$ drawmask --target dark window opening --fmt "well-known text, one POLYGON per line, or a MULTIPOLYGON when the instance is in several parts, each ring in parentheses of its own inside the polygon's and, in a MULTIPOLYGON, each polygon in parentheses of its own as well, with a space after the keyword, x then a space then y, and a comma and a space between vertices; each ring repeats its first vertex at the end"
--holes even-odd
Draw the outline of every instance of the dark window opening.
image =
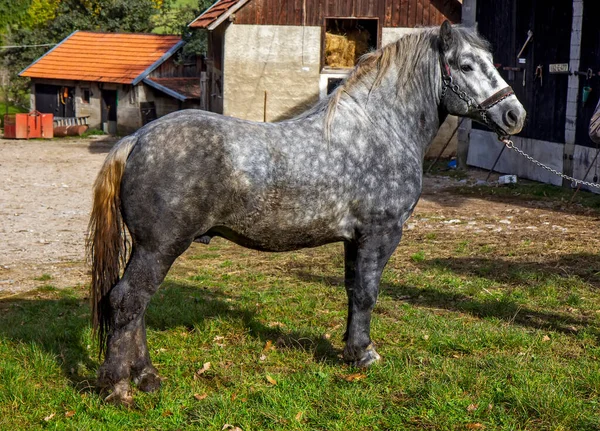
POLYGON ((345 79, 341 78, 328 78, 327 85, 327 93, 328 95, 332 93, 343 81, 345 79))
POLYGON ((355 66, 361 56, 378 47, 378 19, 354 19, 328 18, 325 23, 324 60, 324 67, 335 68, 351 68, 355 66))
POLYGON ((90 89, 85 88, 83 89, 82 90, 82 102, 85 103, 90 103, 90 89))

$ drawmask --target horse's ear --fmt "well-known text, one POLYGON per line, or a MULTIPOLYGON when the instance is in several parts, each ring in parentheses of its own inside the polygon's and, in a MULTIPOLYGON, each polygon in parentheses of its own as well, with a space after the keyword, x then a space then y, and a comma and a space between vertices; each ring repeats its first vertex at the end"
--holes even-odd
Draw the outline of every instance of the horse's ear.
POLYGON ((453 41, 453 30, 449 21, 445 20, 442 24, 440 30, 440 35, 441 47, 444 52, 446 52, 452 47, 453 41))

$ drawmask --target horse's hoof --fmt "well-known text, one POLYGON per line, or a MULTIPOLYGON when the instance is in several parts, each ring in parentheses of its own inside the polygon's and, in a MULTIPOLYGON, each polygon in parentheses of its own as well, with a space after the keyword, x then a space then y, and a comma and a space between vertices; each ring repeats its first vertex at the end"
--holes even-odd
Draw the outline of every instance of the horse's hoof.
POLYGON ((135 385, 136 383, 138 389, 144 392, 153 392, 160 389, 161 384, 162 380, 158 374, 157 374, 155 368, 153 371, 143 372, 137 377, 134 379, 135 385))
POLYGON ((105 398, 105 402, 111 403, 117 405, 122 405, 126 407, 131 407, 133 404, 133 399, 128 381, 122 380, 115 385, 112 392, 105 398))
POLYGON ((376 351, 372 342, 362 353, 360 356, 351 353, 349 349, 345 349, 344 354, 344 359, 353 366, 360 368, 367 368, 379 361, 381 358, 379 354, 376 351))

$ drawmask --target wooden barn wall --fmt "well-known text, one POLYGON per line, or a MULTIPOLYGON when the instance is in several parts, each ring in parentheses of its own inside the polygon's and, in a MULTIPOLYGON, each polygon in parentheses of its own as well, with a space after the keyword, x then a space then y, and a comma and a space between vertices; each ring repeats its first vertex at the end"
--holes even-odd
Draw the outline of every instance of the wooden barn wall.
MULTIPOLYGON (((517 96, 527 110, 528 116, 526 124, 519 136, 545 141, 565 143, 566 104, 568 88, 568 75, 549 75, 547 66, 552 63, 568 63, 570 58, 570 48, 572 13, 572 0, 513 0, 511 1, 477 1, 477 15, 478 29, 491 43, 495 63, 501 64, 499 71, 508 84, 512 86, 517 96), (527 32, 530 28, 534 34, 533 41, 529 44, 522 56, 527 62, 525 66, 525 86, 522 72, 514 72, 512 79, 509 71, 503 70, 501 66, 524 67, 517 63, 517 55, 527 37, 527 32), (533 79, 538 65, 543 65, 543 81, 533 79)), ((474 128, 485 129, 484 125, 474 124, 474 128)))
POLYGON ((461 21, 461 3, 456 0, 251 0, 235 14, 235 24, 284 25, 295 25, 322 26, 326 17, 377 17, 384 27, 409 27, 433 25, 440 25, 446 18, 455 24, 461 21), (305 14, 302 12, 305 4, 305 14))
POLYGON ((600 16, 600 1, 586 1, 584 5, 580 61, 579 71, 586 71, 589 67, 597 75, 588 80, 586 77, 579 76, 578 110, 577 115, 576 144, 585 146, 596 147, 597 145, 590 140, 588 134, 588 128, 591 117, 600 97, 600 66, 600 33, 598 19, 600 16), (590 86, 592 90, 587 101, 583 103, 582 98, 583 86, 590 86))

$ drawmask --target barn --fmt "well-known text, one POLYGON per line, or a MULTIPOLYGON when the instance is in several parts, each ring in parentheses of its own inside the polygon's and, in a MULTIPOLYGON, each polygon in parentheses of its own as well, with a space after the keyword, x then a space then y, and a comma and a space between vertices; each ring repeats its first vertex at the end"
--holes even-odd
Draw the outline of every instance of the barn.
MULTIPOLYGON (((289 118, 301 112, 332 91, 341 80, 347 76, 361 54, 389 43, 417 26, 440 25, 446 18, 455 23, 460 22, 462 3, 456 0, 218 0, 188 26, 193 29, 204 29, 208 31, 207 79, 208 95, 207 108, 214 112, 256 121, 276 121, 289 118)), ((452 131, 455 117, 443 129, 452 131)))
POLYGON ((200 78, 202 63, 195 59, 190 63, 176 61, 176 55, 184 43, 179 36, 163 35, 75 31, 18 75, 31 78, 31 108, 43 113, 54 113, 55 125, 85 124, 112 134, 127 134, 156 118, 179 109, 200 107, 200 78))
MULTIPOLYGON (((479 31, 491 42, 499 71, 522 102, 529 115, 524 129, 513 141, 522 149, 550 167, 579 179, 596 182, 600 181, 600 161, 597 156, 599 149, 588 137, 588 127, 591 116, 600 96, 600 35, 597 19, 600 14, 600 2, 588 0, 507 0, 490 2, 481 0, 465 0, 471 11, 470 21, 477 21, 479 31)), ((473 124, 470 134, 470 143, 467 160, 469 165, 489 169, 502 151, 502 144, 483 126, 473 124)), ((514 152, 504 150, 496 165, 497 171, 556 185, 564 183, 561 178, 534 164, 514 152)), ((571 185, 566 180, 563 185, 571 185)))

